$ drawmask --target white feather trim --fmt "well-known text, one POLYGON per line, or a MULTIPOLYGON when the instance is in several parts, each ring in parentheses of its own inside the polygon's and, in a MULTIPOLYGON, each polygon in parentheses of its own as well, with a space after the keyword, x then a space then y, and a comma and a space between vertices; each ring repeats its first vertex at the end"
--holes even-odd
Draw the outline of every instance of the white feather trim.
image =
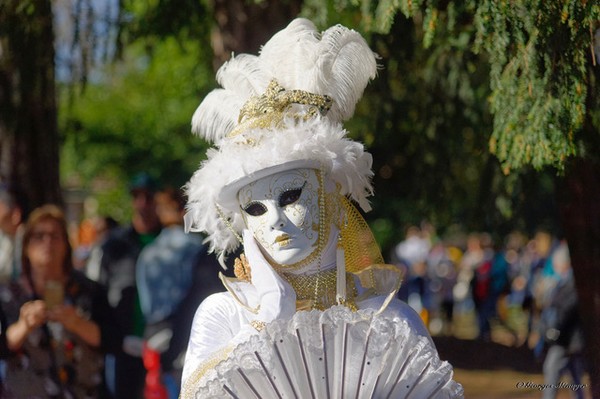
POLYGON ((208 158, 194 174, 185 188, 189 199, 187 207, 189 226, 189 230, 205 232, 211 250, 220 254, 234 251, 239 244, 234 232, 238 234, 243 230, 244 224, 239 209, 221 209, 228 221, 229 226, 219 217, 217 197, 223 187, 251 173, 290 161, 310 159, 320 162, 327 176, 340 185, 342 194, 347 195, 361 206, 365 211, 370 209, 367 197, 373 194, 370 180, 373 174, 371 170, 372 156, 364 150, 363 145, 347 138, 347 133, 339 123, 332 123, 324 118, 319 118, 279 131, 256 130, 242 134, 230 140, 223 140, 218 150, 212 149, 207 152, 208 158), (249 145, 246 140, 252 140, 255 144, 249 145))

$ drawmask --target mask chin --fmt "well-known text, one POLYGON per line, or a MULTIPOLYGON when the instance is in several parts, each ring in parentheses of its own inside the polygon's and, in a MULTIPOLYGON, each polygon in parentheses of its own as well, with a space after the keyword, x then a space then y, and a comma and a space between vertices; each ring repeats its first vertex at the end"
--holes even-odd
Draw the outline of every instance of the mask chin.
POLYGON ((293 249, 287 250, 278 251, 274 253, 269 253, 261 247, 262 252, 272 265, 281 268, 285 268, 290 266, 296 264, 300 263, 309 257, 316 248, 293 249))

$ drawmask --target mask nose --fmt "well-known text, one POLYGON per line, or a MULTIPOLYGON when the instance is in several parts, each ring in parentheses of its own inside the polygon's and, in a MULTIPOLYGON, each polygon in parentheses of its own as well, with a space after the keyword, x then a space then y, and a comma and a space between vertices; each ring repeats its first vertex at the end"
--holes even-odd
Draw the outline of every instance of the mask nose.
POLYGON ((287 218, 284 213, 283 209, 273 204, 269 204, 267 207, 269 216, 268 225, 271 231, 276 230, 283 228, 286 224, 287 218))

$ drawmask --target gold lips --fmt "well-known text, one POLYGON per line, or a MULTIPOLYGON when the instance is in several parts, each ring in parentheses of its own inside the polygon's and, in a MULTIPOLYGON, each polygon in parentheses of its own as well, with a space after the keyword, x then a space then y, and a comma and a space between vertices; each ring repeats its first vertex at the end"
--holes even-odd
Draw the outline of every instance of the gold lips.
POLYGON ((283 234, 275 238, 275 244, 279 244, 280 247, 284 247, 288 245, 289 245, 291 238, 288 234, 283 234))

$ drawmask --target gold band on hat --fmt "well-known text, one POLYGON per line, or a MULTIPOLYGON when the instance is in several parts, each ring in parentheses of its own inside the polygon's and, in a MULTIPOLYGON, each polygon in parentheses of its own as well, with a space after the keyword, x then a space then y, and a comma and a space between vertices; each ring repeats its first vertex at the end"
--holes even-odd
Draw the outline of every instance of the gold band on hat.
POLYGON ((238 124, 228 135, 228 137, 233 137, 249 129, 262 128, 282 128, 284 118, 289 117, 306 120, 311 119, 319 115, 326 115, 333 103, 333 99, 327 95, 321 95, 301 90, 287 90, 272 78, 264 94, 250 97, 241 109, 239 115, 238 124), (304 105, 310 106, 305 112, 289 113, 293 104, 304 105))

